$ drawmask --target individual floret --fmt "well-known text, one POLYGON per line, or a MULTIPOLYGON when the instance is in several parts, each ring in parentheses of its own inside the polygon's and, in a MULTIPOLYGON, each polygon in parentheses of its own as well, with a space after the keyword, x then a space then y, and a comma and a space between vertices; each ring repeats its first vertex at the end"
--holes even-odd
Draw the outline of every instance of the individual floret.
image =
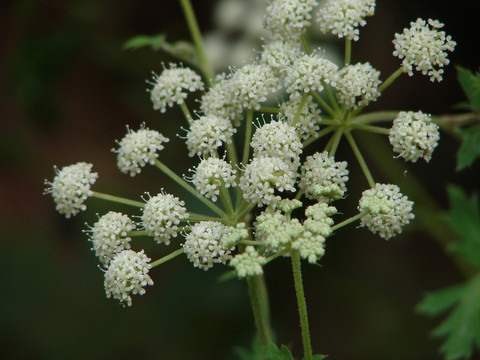
POLYGON ((132 177, 141 172, 141 168, 148 164, 153 165, 158 156, 157 152, 165 148, 162 144, 170 140, 157 131, 146 128, 143 126, 137 131, 132 131, 127 127, 127 135, 120 141, 116 141, 120 148, 111 150, 117 154, 117 165, 121 172, 125 173, 129 173, 132 177))
POLYGON ((436 79, 439 83, 442 80, 443 66, 449 64, 448 51, 452 52, 456 46, 456 42, 452 40, 450 35, 447 36, 444 31, 438 31, 445 25, 436 20, 428 19, 428 26, 424 19, 419 18, 414 22, 410 22, 410 28, 405 28, 402 34, 395 34, 395 38, 393 41, 395 48, 393 55, 403 59, 402 64, 403 70, 411 76, 413 75, 413 67, 424 75, 428 75, 433 83, 436 79))
POLYGON ((143 209, 143 215, 141 216, 143 228, 146 230, 149 236, 154 236, 154 238, 159 244, 162 243, 169 245, 171 237, 177 237, 178 224, 182 221, 188 218, 189 215, 184 207, 185 203, 178 198, 170 194, 166 194, 162 192, 148 199, 143 209))
POLYGON ((377 184, 374 188, 366 190, 362 193, 362 197, 359 203, 359 211, 365 215, 361 219, 361 226, 366 226, 372 233, 377 233, 383 238, 387 240, 396 235, 402 233, 402 227, 410 222, 414 217, 412 210, 413 202, 408 200, 407 196, 404 196, 396 185, 386 184, 377 184))
POLYGON ((266 258, 258 254, 253 246, 247 246, 244 252, 240 254, 238 254, 230 261, 230 265, 234 267, 237 274, 240 279, 245 277, 259 275, 263 274, 262 264, 263 266, 266 262, 266 258))
POLYGON ((266 14, 264 18, 265 29, 270 32, 271 36, 275 39, 282 40, 298 40, 301 36, 311 24, 311 13, 314 7, 318 5, 317 0, 270 0, 266 9, 266 14))
POLYGON ((143 295, 147 291, 143 288, 148 285, 154 285, 153 281, 148 274, 151 267, 149 263, 151 259, 147 257, 143 250, 137 252, 130 250, 124 250, 113 258, 104 275, 104 285, 107 298, 112 297, 119 300, 122 305, 126 304, 132 306, 132 299, 130 295, 143 295))
POLYGON ((191 231, 185 235, 185 242, 183 246, 184 251, 188 259, 192 262, 194 266, 204 270, 207 270, 212 267, 214 263, 225 263, 233 257, 230 254, 233 248, 223 248, 221 245, 221 238, 225 235, 227 227, 221 223, 213 221, 204 221, 195 224, 191 227, 191 231))
POLYGON ((324 84, 328 84, 335 87, 338 79, 338 67, 332 62, 317 55, 314 54, 310 55, 304 55, 299 57, 288 70, 285 80, 286 91, 290 94, 291 97, 301 97, 304 92, 316 91, 321 92, 324 88, 324 84))
POLYGON ((85 200, 89 197, 94 196, 91 187, 96 181, 98 174, 91 171, 93 165, 85 162, 80 162, 73 165, 64 167, 60 170, 56 167, 54 167, 56 173, 53 182, 45 181, 45 185, 49 186, 45 189, 45 193, 51 194, 56 204, 56 210, 67 218, 75 215, 80 211, 86 210, 85 200))
POLYGON ((241 178, 239 186, 242 190, 244 199, 256 203, 260 206, 264 205, 268 205, 274 202, 281 200, 281 196, 275 195, 275 189, 281 192, 286 191, 295 192, 294 186, 296 181, 297 175, 290 164, 277 157, 271 157, 261 156, 259 157, 254 157, 246 167, 244 173, 241 178))
POLYGON ((189 150, 189 156, 192 157, 195 155, 201 156, 206 155, 214 155, 215 151, 225 143, 231 143, 231 137, 236 131, 232 124, 228 119, 222 118, 212 115, 206 115, 208 116, 203 116, 193 122, 187 134, 186 140, 186 144, 189 150))
POLYGON ((407 161, 415 162, 420 158, 424 158, 425 161, 429 162, 440 137, 438 125, 432 122, 431 115, 420 112, 400 112, 395 120, 389 134, 389 140, 393 147, 393 150, 407 161))
POLYGON ((234 171, 231 164, 222 159, 212 157, 202 160, 199 165, 195 168, 195 172, 192 177, 192 182, 197 190, 204 196, 213 200, 216 201, 220 193, 220 187, 224 186, 227 188, 236 186, 236 171, 234 171))
POLYGON ((359 26, 365 26, 366 24, 365 17, 374 15, 375 7, 375 0, 328 0, 325 5, 319 11, 317 20, 320 24, 320 29, 325 33, 331 33, 338 36, 340 39, 344 37, 350 40, 358 41, 359 37, 359 26))
POLYGON ((356 109, 358 106, 367 105, 371 102, 376 100, 382 94, 377 90, 381 82, 379 78, 380 72, 376 70, 368 63, 357 63, 359 64, 345 66, 340 72, 337 87, 338 90, 337 95, 339 102, 349 108, 356 109))
POLYGON ((85 231, 86 232, 90 233, 90 240, 93 245, 92 249, 103 265, 107 266, 117 253, 119 253, 130 248, 130 243, 131 239, 127 234, 136 228, 135 224, 127 215, 117 212, 111 211, 99 218, 99 220, 90 229, 85 231))
POLYGON ((308 95, 298 117, 297 115, 302 99, 301 97, 292 97, 281 105, 279 111, 279 117, 285 117, 287 123, 292 125, 297 117, 297 119, 294 126, 298 135, 302 140, 306 140, 312 137, 318 137, 318 132, 320 128, 318 124, 321 122, 320 110, 316 102, 314 102, 313 97, 308 95))
POLYGON ((301 175, 299 185, 300 189, 304 191, 307 198, 316 200, 320 202, 335 200, 342 198, 346 189, 345 183, 348 181, 348 176, 349 172, 346 168, 348 162, 335 162, 334 158, 329 156, 327 151, 322 153, 317 153, 307 157, 301 168, 301 175))
POLYGON ((265 124, 256 130, 251 141, 251 145, 254 157, 262 156, 277 157, 292 165, 294 170, 296 170, 300 162, 299 156, 302 152, 302 144, 296 132, 295 128, 281 121, 272 121, 269 123, 265 124))
POLYGON ((192 70, 188 68, 178 68, 175 64, 171 64, 169 69, 164 69, 161 75, 154 75, 153 88, 150 90, 150 94, 155 110, 160 110, 162 113, 166 111, 167 106, 172 107, 176 104, 181 105, 186 98, 188 92, 193 92, 199 90, 203 90, 204 86, 200 76, 192 70))

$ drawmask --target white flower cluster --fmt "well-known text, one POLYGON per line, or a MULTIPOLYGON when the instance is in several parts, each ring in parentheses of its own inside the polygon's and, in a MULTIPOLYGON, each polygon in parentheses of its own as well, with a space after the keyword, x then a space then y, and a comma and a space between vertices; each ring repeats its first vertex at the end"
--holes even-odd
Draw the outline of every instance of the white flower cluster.
POLYGON ((298 57, 302 54, 300 44, 296 41, 287 41, 277 40, 264 44, 263 49, 260 60, 260 62, 268 65, 277 76, 283 76, 287 73, 289 66, 291 66, 298 57))
POLYGON ((175 104, 182 104, 187 96, 187 92, 193 92, 199 90, 203 90, 204 86, 200 76, 192 70, 188 68, 178 68, 176 64, 171 64, 169 69, 164 69, 161 75, 155 75, 154 78, 153 87, 150 91, 151 98, 155 110, 160 110, 162 113, 166 111, 167 106, 171 107, 175 104))
MULTIPOLYGON (((320 128, 318 124, 321 122, 320 110, 316 102, 313 101, 313 97, 309 95, 306 99, 295 124, 295 129, 298 135, 302 140, 306 140, 312 137, 318 137, 318 132, 320 128)), ((288 124, 293 124, 296 118, 302 99, 301 97, 294 97, 281 104, 279 111, 279 118, 285 118, 288 124)))
POLYGON ((130 243, 131 239, 127 234, 136 228, 135 224, 127 215, 117 212, 111 211, 104 215, 88 230, 86 232, 90 233, 90 240, 94 246, 92 248, 102 264, 107 266, 114 257, 117 254, 125 250, 130 249, 130 243))
POLYGON ((254 157, 262 156, 273 157, 278 157, 287 163, 292 164, 292 169, 296 170, 299 162, 299 156, 302 152, 302 144, 296 132, 295 128, 281 121, 272 121, 257 129, 252 138, 251 145, 254 157))
POLYGON ((445 25, 436 20, 428 19, 428 26, 424 19, 418 18, 415 22, 411 22, 409 29, 404 29, 402 34, 395 34, 395 38, 393 41, 395 48, 393 55, 403 59, 402 64, 404 71, 413 76, 413 67, 424 75, 429 75, 432 82, 436 81, 440 82, 442 80, 443 66, 449 64, 448 51, 452 52, 456 46, 456 42, 452 40, 450 35, 447 36, 444 31, 438 31, 445 25))
POLYGON ((365 214, 361 219, 361 226, 366 226, 372 233, 378 233, 383 238, 387 240, 396 235, 402 233, 402 227, 410 222, 415 216, 412 213, 413 202, 408 200, 407 196, 404 196, 396 185, 388 184, 377 184, 374 189, 365 190, 362 194, 359 204, 359 211, 365 214))
POLYGON ((185 242, 183 245, 184 251, 188 259, 192 262, 194 266, 204 270, 207 270, 212 267, 214 263, 225 263, 233 257, 230 254, 233 248, 223 248, 220 241, 227 231, 227 227, 219 222, 211 221, 203 221, 191 226, 190 232, 185 235, 185 242))
POLYGON ((317 0, 270 0, 267 6, 264 21, 265 27, 274 39, 285 40, 298 40, 299 38, 311 24, 311 13, 314 7, 318 5, 317 0))
POLYGON ((346 190, 345 184, 348 180, 347 162, 335 162, 334 158, 329 156, 327 151, 322 153, 317 153, 307 157, 301 168, 301 175, 299 185, 300 189, 305 192, 307 198, 316 200, 320 202, 324 202, 339 199, 343 197, 346 190))
POLYGON ((151 267, 149 263, 151 259, 147 257, 143 250, 139 252, 128 250, 124 250, 114 257, 107 269, 104 275, 104 285, 107 298, 112 297, 119 300, 122 304, 126 303, 128 306, 132 306, 132 299, 130 295, 143 295, 147 291, 143 288, 148 285, 154 285, 153 281, 148 274, 151 267))
POLYGON ((224 186, 227 188, 236 186, 236 171, 232 169, 232 165, 221 159, 213 157, 207 159, 203 159, 195 169, 195 173, 192 177, 192 182, 197 190, 204 196, 211 199, 215 202, 220 193, 220 187, 224 186))
POLYGON ((375 0, 328 0, 325 5, 319 11, 317 20, 320 24, 320 29, 325 33, 332 33, 340 38, 344 37, 351 40, 358 41, 359 37, 359 31, 358 27, 366 25, 365 17, 374 15, 375 7, 375 0))
POLYGON ((207 115, 199 118, 192 123, 186 137, 186 144, 189 150, 189 156, 192 157, 195 155, 201 156, 206 155, 214 155, 216 150, 221 147, 225 143, 231 143, 231 137, 236 131, 231 122, 227 118, 223 118, 213 115, 207 115))
POLYGON ((51 194, 56 204, 56 210, 67 218, 75 215, 80 211, 86 210, 85 200, 93 195, 91 187, 96 181, 98 177, 97 173, 91 171, 93 165, 85 162, 80 162, 75 164, 64 167, 60 170, 54 167, 56 173, 53 182, 45 181, 47 186, 45 193, 51 194))
POLYGON ((244 252, 240 254, 238 254, 230 261, 230 265, 234 267, 237 274, 239 278, 243 278, 249 276, 261 275, 263 272, 262 265, 266 264, 266 258, 259 255, 253 246, 247 246, 244 252))
POLYGON ((429 162, 433 152, 437 145, 440 137, 438 124, 433 123, 430 115, 420 112, 400 112, 394 121, 389 133, 389 140, 393 147, 393 150, 407 161, 415 162, 420 158, 424 158, 425 161, 429 162))
POLYGON ((164 146, 161 144, 170 140, 157 131, 146 128, 143 126, 137 131, 132 131, 127 127, 127 133, 121 141, 116 141, 120 148, 111 150, 117 154, 117 165, 121 172, 125 173, 129 173, 132 177, 141 172, 141 168, 148 164, 153 165, 158 156, 157 151, 163 150, 164 146))
POLYGON ((317 55, 314 54, 310 55, 303 55, 296 59, 285 77, 285 84, 286 90, 290 95, 292 97, 301 97, 304 92, 316 91, 321 92, 324 88, 324 84, 330 85, 335 87, 338 79, 338 66, 332 62, 317 55))
POLYGON ((337 97, 340 103, 345 105, 346 107, 356 109, 358 106, 367 105, 374 100, 375 102, 380 95, 378 88, 381 82, 379 78, 380 72, 376 70, 368 63, 360 63, 346 66, 340 71, 337 87, 337 97))
POLYGON ((281 200, 281 196, 275 195, 275 190, 281 192, 286 191, 295 192, 294 186, 296 181, 297 175, 294 169, 292 171, 292 165, 277 157, 260 156, 254 157, 246 167, 240 181, 239 185, 243 193, 243 198, 248 201, 258 204, 257 206, 268 205, 273 202, 281 200))
POLYGON ((178 198, 170 194, 166 194, 162 192, 148 199, 143 209, 143 213, 141 217, 143 227, 150 236, 154 236, 154 238, 159 244, 163 242, 168 246, 171 238, 177 236, 178 224, 182 221, 188 218, 189 215, 184 207, 185 203, 178 198))
POLYGON ((255 236, 257 240, 265 243, 269 249, 276 251, 288 245, 303 232, 303 225, 296 219, 291 219, 278 211, 272 212, 268 209, 257 216, 255 227, 256 231, 255 236))

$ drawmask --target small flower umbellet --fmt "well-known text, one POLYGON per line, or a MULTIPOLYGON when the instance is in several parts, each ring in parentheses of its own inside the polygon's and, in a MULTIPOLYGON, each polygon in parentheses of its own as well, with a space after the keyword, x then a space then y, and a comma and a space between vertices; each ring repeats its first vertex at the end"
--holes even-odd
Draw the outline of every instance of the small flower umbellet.
POLYGON ((56 204, 56 209, 59 213, 64 214, 66 218, 76 215, 78 212, 86 210, 85 200, 93 195, 91 187, 96 181, 98 177, 98 173, 90 171, 94 165, 84 162, 80 162, 73 165, 64 167, 60 170, 55 167, 56 176, 52 182, 47 181, 44 183, 48 186, 44 193, 51 194, 56 204))
MULTIPOLYGON (((86 209, 84 202, 91 196, 137 208, 131 217, 123 212, 109 211, 86 231, 104 270, 106 295, 130 306, 134 294, 145 294, 145 287, 154 284, 149 270, 182 254, 197 268, 204 270, 227 265, 237 277, 247 280, 262 349, 271 344, 263 273, 269 263, 279 257, 290 257, 299 307, 305 359, 315 359, 311 348, 301 272, 301 262, 320 263, 331 235, 354 222, 387 240, 401 233, 406 225, 414 219, 413 202, 401 193, 397 185, 377 183, 355 139, 357 132, 365 131, 388 137, 394 152, 407 161, 416 162, 420 157, 428 162, 440 138, 436 118, 421 112, 363 112, 374 101, 381 101, 381 93, 405 72, 412 76, 414 68, 438 82, 442 79, 443 69, 449 62, 447 55, 457 44, 440 29, 444 26, 439 21, 418 19, 394 39, 394 55, 402 60, 401 66, 386 79, 368 62, 352 62, 352 42, 359 39, 360 29, 375 12, 376 0, 326 0, 318 10, 316 0, 268 0, 263 28, 267 34, 263 48, 251 62, 217 76, 211 71, 196 27, 188 10, 189 25, 194 37, 196 53, 186 57, 202 74, 174 63, 155 78, 149 91, 154 109, 164 113, 168 107, 180 106, 187 124, 178 126, 187 132, 183 138, 190 157, 198 157, 190 177, 178 175, 167 166, 169 159, 159 160, 159 152, 169 140, 160 133, 143 125, 136 131, 127 130, 125 137, 116 143, 117 165, 122 172, 135 176, 148 164, 154 165, 200 204, 190 206, 199 212, 190 212, 180 198, 163 190, 154 196, 146 195, 143 202, 91 191, 98 175, 92 171, 92 165, 82 162, 57 170, 53 182, 46 182, 46 192, 52 195, 58 211, 68 218, 86 209), (322 30, 345 40, 345 58, 333 62, 324 49, 310 47, 306 31, 316 19, 322 30), (352 207, 337 210, 333 203, 340 199, 350 200, 346 184, 355 165, 342 160, 346 144, 364 177, 355 176, 355 187, 365 186, 354 214, 336 223, 333 216, 343 217, 352 207), (134 252, 136 237, 148 237, 152 242, 176 248, 172 252, 151 263, 144 251, 134 252), (197 108, 191 112, 184 100, 196 94, 197 108), (392 127, 378 126, 378 122, 390 122, 392 127)), ((178 165, 183 166, 184 160, 175 158, 178 165)), ((188 7, 189 0, 182 0, 182 5, 188 7)))

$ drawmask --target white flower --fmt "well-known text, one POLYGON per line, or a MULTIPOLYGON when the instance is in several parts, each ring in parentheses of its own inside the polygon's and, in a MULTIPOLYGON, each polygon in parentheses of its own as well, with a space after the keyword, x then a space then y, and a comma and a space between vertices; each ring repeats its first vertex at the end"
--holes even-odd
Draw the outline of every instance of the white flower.
POLYGON ((299 57, 288 70, 285 80, 286 91, 293 97, 301 97, 303 92, 315 91, 320 92, 324 89, 324 84, 328 84, 335 86, 338 79, 338 75, 337 73, 338 67, 332 62, 319 56, 313 54, 311 55, 304 55, 299 57))
POLYGON ((270 0, 266 9, 266 14, 264 18, 264 23, 266 30, 270 32, 271 36, 276 39, 283 40, 298 40, 299 38, 311 24, 311 13, 313 8, 318 5, 317 0, 270 0))
POLYGON ((315 263, 323 256, 325 251, 324 248, 325 238, 320 235, 315 235, 308 231, 304 231, 292 244, 292 249, 299 250, 300 257, 306 259, 311 263, 315 263))
POLYGON ((171 107, 175 104, 181 105, 187 97, 187 92, 193 92, 199 90, 203 90, 204 86, 200 76, 192 70, 188 68, 179 68, 174 64, 170 64, 170 69, 164 69, 161 75, 154 75, 153 87, 150 91, 151 98, 155 110, 160 110, 162 113, 166 111, 166 106, 171 107))
POLYGON ((345 37, 351 40, 358 41, 359 37, 359 31, 358 27, 366 25, 365 17, 373 15, 375 10, 375 0, 328 0, 324 7, 319 10, 317 20, 320 24, 320 29, 325 33, 331 33, 341 38, 345 37))
POLYGON ((267 43, 263 46, 263 50, 260 61, 269 66, 273 70, 275 74, 283 76, 286 74, 288 66, 291 66, 296 59, 302 54, 300 45, 298 41, 285 41, 278 40, 267 43))
POLYGON ((121 141, 116 141, 120 148, 111 150, 117 154, 117 165, 121 172, 125 173, 129 173, 132 177, 141 172, 141 168, 145 166, 147 163, 153 165, 158 156, 157 151, 163 150, 164 146, 161 144, 170 140, 155 130, 150 130, 143 125, 138 131, 132 131, 127 127, 127 133, 121 141))
POLYGON ((442 80, 443 66, 449 64, 448 51, 452 52, 456 46, 456 42, 452 40, 450 35, 447 36, 444 31, 438 31, 445 25, 436 20, 428 19, 428 25, 423 19, 419 18, 415 22, 411 22, 409 29, 405 28, 402 34, 395 34, 395 38, 393 41, 395 48, 393 55, 403 59, 402 64, 404 71, 413 76, 413 67, 424 75, 428 75, 433 83, 436 80, 440 82, 442 80))
POLYGON ((135 224, 127 215, 117 212, 111 211, 104 215, 88 230, 86 232, 90 233, 90 241, 92 242, 93 246, 92 250, 95 250, 95 254, 103 264, 108 266, 112 258, 118 253, 130 248, 130 244, 131 238, 126 235, 137 227, 135 224))
POLYGON ((148 285, 153 285, 153 281, 148 274, 151 267, 149 263, 151 259, 147 257, 143 250, 137 253, 131 250, 124 250, 113 258, 104 275, 104 285, 107 298, 112 297, 119 300, 122 304, 126 303, 128 306, 132 306, 132 299, 130 295, 143 295, 147 291, 143 288, 148 285))
POLYGON ((186 144, 189 150, 189 156, 193 157, 195 154, 199 156, 206 155, 214 155, 216 150, 224 143, 231 143, 231 137, 236 131, 230 120, 212 115, 206 115, 208 116, 203 116, 196 120, 192 123, 186 137, 186 144))
POLYGON ((389 184, 377 184, 375 188, 366 190, 362 193, 362 197, 359 203, 359 211, 366 214, 361 219, 361 226, 367 226, 370 231, 374 233, 378 232, 381 237, 387 240, 396 235, 402 233, 402 227, 410 222, 414 218, 414 214, 411 213, 413 204, 414 203, 401 193, 398 186, 389 184))
POLYGON ((255 236, 256 240, 264 242, 270 249, 276 251, 288 245, 295 239, 303 233, 303 225, 296 219, 290 219, 285 215, 278 212, 263 211, 256 219, 255 227, 256 229, 255 236))
MULTIPOLYGON (((320 128, 318 124, 321 122, 320 110, 316 102, 314 102, 313 97, 308 95, 304 105, 301 110, 297 121, 295 127, 297 133, 302 140, 306 140, 312 137, 317 137, 320 128)), ((302 97, 291 97, 288 101, 283 103, 280 107, 279 112, 279 117, 285 117, 288 124, 292 124, 296 117, 302 97)))
POLYGON ((355 109, 359 106, 364 105, 376 100, 382 94, 377 90, 381 82, 379 79, 380 72, 376 70, 368 63, 357 63, 359 64, 345 66, 340 72, 337 87, 338 90, 337 95, 339 102, 346 105, 346 107, 355 109))
POLYGON ((234 267, 237 274, 239 278, 243 278, 249 276, 261 275, 263 272, 262 265, 266 264, 266 258, 259 255, 253 246, 247 246, 244 252, 240 254, 238 254, 230 261, 230 265, 234 267))
POLYGON ((393 147, 393 150, 407 161, 415 162, 422 157, 425 161, 429 162, 440 137, 438 124, 433 123, 429 114, 425 114, 420 111, 418 112, 400 112, 395 120, 389 134, 389 140, 393 147))
POLYGON ((77 214, 80 211, 86 210, 85 200, 89 197, 93 196, 93 191, 91 191, 91 185, 93 185, 98 177, 97 173, 91 171, 93 165, 85 162, 80 162, 72 165, 64 167, 60 170, 54 166, 56 174, 53 182, 45 181, 45 185, 49 186, 45 189, 45 193, 51 194, 56 204, 56 210, 67 218, 77 214))
POLYGON ((238 223, 235 227, 231 226, 226 227, 225 233, 221 239, 220 244, 222 248, 231 248, 235 246, 238 241, 246 239, 249 237, 249 233, 246 227, 245 223, 238 223))
POLYGON ((177 236, 178 224, 183 220, 187 219, 189 215, 184 207, 185 203, 177 198, 170 194, 166 194, 162 192, 153 197, 150 197, 143 208, 143 215, 141 216, 143 228, 145 229, 150 236, 154 236, 154 238, 159 244, 163 242, 168 246, 170 242, 170 238, 177 236))
POLYGON ((292 163, 293 169, 296 170, 300 161, 299 156, 302 152, 302 144, 294 128, 291 126, 281 121, 272 121, 269 123, 264 125, 256 130, 251 141, 251 146, 253 150, 253 156, 256 157, 262 156, 277 157, 288 163, 292 163))
POLYGON ((235 170, 233 170, 232 165, 221 159, 213 157, 207 159, 203 159, 195 169, 195 173, 192 177, 192 182, 195 187, 202 195, 216 202, 219 195, 221 186, 230 187, 236 187, 236 181, 235 170))
POLYGON ((316 200, 322 202, 339 199, 343 196, 346 189, 345 183, 348 181, 348 176, 349 172, 346 168, 348 162, 335 162, 334 158, 329 156, 327 151, 322 153, 317 153, 307 157, 301 168, 301 175, 299 185, 300 189, 304 191, 307 198, 316 200))
POLYGON ((228 119, 232 121, 238 121, 242 114, 241 110, 236 108, 234 102, 232 95, 232 87, 230 79, 224 74, 220 74, 216 78, 213 86, 206 91, 202 97, 201 100, 200 108, 204 115, 209 116, 215 116, 219 118, 228 119))
POLYGON ((292 169, 292 165, 276 157, 271 157, 261 156, 259 157, 254 157, 246 167, 244 173, 240 179, 239 185, 242 190, 244 199, 256 203, 260 206, 264 205, 268 205, 273 202, 281 200, 280 196, 274 194, 276 189, 281 192, 285 191, 295 192, 296 173, 292 169))
POLYGON ((185 235, 185 242, 183 245, 184 251, 187 257, 194 265, 194 266, 204 270, 207 270, 212 267, 214 263, 221 263, 225 264, 227 260, 232 259, 230 254, 233 248, 222 248, 220 240, 225 235, 227 227, 221 223, 213 221, 204 221, 195 224, 191 227, 191 231, 185 235))

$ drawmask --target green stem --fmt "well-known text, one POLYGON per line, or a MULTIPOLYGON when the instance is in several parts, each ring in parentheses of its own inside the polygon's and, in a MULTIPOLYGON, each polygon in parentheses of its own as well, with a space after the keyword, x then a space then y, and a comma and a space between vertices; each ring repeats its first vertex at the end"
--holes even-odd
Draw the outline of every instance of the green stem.
POLYGON ((345 65, 349 65, 351 60, 351 39, 346 38, 345 41, 345 65))
POLYGON ((322 99, 320 95, 313 91, 310 91, 310 95, 312 95, 319 104, 329 113, 332 118, 336 118, 336 114, 332 108, 322 99))
POLYGON ((186 104, 184 102, 180 104, 180 107, 189 125, 191 126, 193 122, 193 120, 186 104))
POLYGON ((381 93, 393 83, 403 72, 403 68, 401 67, 394 72, 379 86, 378 91, 381 93))
POLYGON ((199 194, 197 190, 176 174, 160 161, 157 158, 155 161, 155 165, 168 176, 193 195, 218 215, 223 218, 227 217, 225 212, 218 207, 207 199, 199 194))
POLYGON ((189 212, 189 217, 186 219, 181 221, 189 222, 193 222, 210 221, 225 222, 225 219, 221 218, 213 217, 195 213, 189 212))
POLYGON ((294 119, 292 123, 291 124, 292 127, 295 127, 301 115, 301 113, 306 102, 308 95, 308 93, 304 92, 302 95, 302 97, 294 119))
POLYGON ((153 268, 170 260, 183 253, 185 249, 181 248, 159 259, 152 263, 151 262, 151 267, 153 268))
POLYGON ((368 125, 362 124, 358 124, 352 123, 351 126, 352 129, 356 129, 363 130, 369 132, 376 133, 384 135, 389 135, 390 131, 390 129, 377 126, 368 125))
POLYGON ((333 138, 331 146, 329 150, 329 155, 332 157, 334 157, 342 136, 343 130, 342 128, 338 128, 335 132, 332 138, 333 138))
POLYGON ((211 87, 211 82, 214 77, 214 72, 211 67, 207 59, 200 30, 192 7, 190 1, 191 0, 180 0, 189 29, 197 51, 198 56, 202 66, 202 69, 205 75, 208 86, 211 87))
POLYGON ((329 99, 331 105, 334 107, 335 111, 340 112, 340 108, 334 95, 331 89, 330 85, 328 85, 324 82, 322 80, 322 85, 323 85, 329 99))
POLYGON ((271 334, 269 322, 269 317, 268 313, 265 313, 268 308, 267 304, 266 293, 265 289, 262 275, 253 276, 247 277, 247 281, 249 290, 250 299, 256 326, 260 343, 262 348, 268 345, 271 341, 271 334))
POLYGON ((390 122, 395 119, 398 115, 399 111, 381 111, 377 112, 374 112, 365 114, 355 117, 351 120, 351 124, 357 124, 361 123, 368 124, 378 122, 386 122, 386 121, 390 122))
POLYGON ((242 160, 242 162, 244 166, 248 163, 250 147, 250 143, 252 134, 253 122, 253 110, 247 110, 246 127, 245 131, 244 150, 242 160))
POLYGON ((331 227, 332 231, 336 231, 336 230, 345 226, 360 219, 367 214, 365 213, 360 213, 343 221, 331 227))
POLYGON ((136 230, 128 232, 127 231, 127 236, 130 237, 136 237, 145 236, 149 236, 148 232, 145 230, 136 230))
POLYGON ((292 250, 291 255, 294 280, 296 294, 299 311, 300 320, 303 342, 305 360, 313 360, 313 355, 311 345, 309 328, 307 310, 303 286, 302 279, 301 268, 300 255, 298 250, 292 250))
POLYGON ((271 107, 262 106, 259 111, 261 112, 272 113, 279 113, 279 108, 271 107))
POLYGON ((138 201, 127 199, 120 197, 102 193, 94 191, 93 193, 93 197, 109 201, 123 204, 142 208, 144 207, 145 203, 138 201))
POLYGON ((328 134, 336 129, 337 128, 333 126, 329 126, 323 129, 324 130, 319 131, 316 137, 314 136, 311 137, 302 143, 304 149, 306 147, 318 139, 328 134))
POLYGON ((222 202, 223 205, 227 211, 230 219, 231 217, 231 216, 234 212, 234 211, 230 195, 227 188, 226 188, 224 184, 222 184, 222 186, 220 188, 220 198, 222 202))
POLYGON ((375 182, 361 153, 350 132, 346 130, 345 135, 355 155, 368 182, 370 187, 373 188, 375 187, 375 182))
POLYGON ((312 52, 311 51, 307 41, 303 33, 300 37, 301 42, 305 50, 308 55, 311 55, 312 52))
POLYGON ((256 246, 265 246, 265 243, 257 241, 251 240, 240 240, 238 243, 238 244, 256 246))

